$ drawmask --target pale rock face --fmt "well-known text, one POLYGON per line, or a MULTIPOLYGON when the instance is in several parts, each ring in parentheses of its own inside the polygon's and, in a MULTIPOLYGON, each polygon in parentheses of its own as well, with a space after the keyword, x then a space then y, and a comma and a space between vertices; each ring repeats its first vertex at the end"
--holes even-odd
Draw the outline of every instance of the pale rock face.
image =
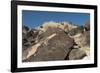
POLYGON ((78 27, 67 22, 58 23, 56 22, 50 21, 52 22, 45 22, 42 26, 41 30, 45 31, 46 30, 51 27, 52 28, 60 28, 65 31, 67 32, 75 28, 76 28, 78 27))
POLYGON ((82 47, 81 46, 80 50, 84 51, 89 59, 90 53, 90 47, 86 46, 82 47))
POLYGON ((83 42, 82 37, 82 33, 79 33, 74 36, 73 37, 77 45, 78 44, 80 46, 84 45, 81 43, 83 42))
POLYGON ((87 56, 88 60, 89 59, 90 53, 90 32, 88 31, 89 32, 79 33, 77 35, 73 36, 74 39, 76 44, 77 44, 82 48, 78 48, 81 50, 85 52, 87 56))
POLYGON ((67 22, 62 22, 64 28, 63 29, 67 32, 71 31, 72 29, 77 28, 77 26, 69 23, 67 22))
POLYGON ((78 49, 86 53, 87 58, 89 58, 90 54, 90 31, 84 31, 84 28, 78 27, 79 28, 72 29, 68 34, 70 37, 74 39, 75 43, 79 46, 81 47, 78 49))
POLYGON ((87 32, 83 33, 78 33, 78 34, 74 36, 75 41, 78 45, 83 47, 84 46, 90 46, 90 32, 87 32))
POLYGON ((42 26, 41 30, 45 31, 49 28, 58 28, 60 25, 60 23, 58 23, 50 21, 51 22, 45 22, 42 26))

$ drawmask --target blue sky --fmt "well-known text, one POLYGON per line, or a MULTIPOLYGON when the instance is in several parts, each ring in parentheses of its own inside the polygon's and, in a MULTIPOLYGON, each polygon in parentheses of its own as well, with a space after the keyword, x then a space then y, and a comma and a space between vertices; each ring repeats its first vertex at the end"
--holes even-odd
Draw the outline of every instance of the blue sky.
POLYGON ((75 24, 79 25, 83 25, 84 24, 89 20, 90 20, 90 14, 88 13, 77 13, 71 12, 73 13, 69 12, 71 13, 65 12, 54 12, 48 11, 50 12, 46 11, 37 11, 23 10, 22 13, 22 24, 27 26, 31 28, 35 28, 42 25, 44 22, 52 21, 57 22, 69 21, 75 24))

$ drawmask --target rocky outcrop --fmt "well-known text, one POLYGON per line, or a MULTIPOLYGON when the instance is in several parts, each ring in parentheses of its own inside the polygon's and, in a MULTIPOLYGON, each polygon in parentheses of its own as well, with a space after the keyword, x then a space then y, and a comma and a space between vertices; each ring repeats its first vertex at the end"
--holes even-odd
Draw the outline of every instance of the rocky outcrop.
POLYGON ((39 30, 35 29, 33 29, 29 30, 29 28, 27 26, 23 26, 22 31, 22 44, 23 50, 24 50, 35 44, 35 42, 36 38, 39 33, 39 30), (28 30, 27 30, 27 29, 28 29, 28 30))
POLYGON ((90 21, 89 21, 84 25, 86 26, 84 26, 87 31, 91 30, 90 29, 90 21))
POLYGON ((86 55, 85 51, 79 49, 79 48, 76 49, 72 48, 74 49, 70 52, 69 56, 69 60, 77 60, 81 59, 86 56, 86 55))
POLYGON ((51 21, 50 22, 46 22, 40 27, 42 28, 38 28, 44 31, 48 29, 49 27, 54 28, 59 28, 65 31, 66 32, 68 32, 73 29, 78 27, 78 26, 73 24, 70 22, 58 22, 60 23, 51 21))
POLYGON ((23 47, 22 56, 23 62, 27 62, 42 61, 46 61, 63 60, 73 60, 82 59, 86 56, 89 56, 90 55, 89 51, 90 53, 89 47, 90 49, 90 30, 88 30, 84 31, 85 28, 86 30, 86 26, 81 26, 75 25, 71 23, 63 22, 59 23, 55 22, 49 22, 47 23, 47 22, 45 23, 40 27, 36 29, 30 29, 26 30, 24 29, 29 27, 24 26, 22 33, 24 33, 23 40, 23 44, 22 42, 23 47))
POLYGON ((64 31, 58 28, 50 28, 46 30, 47 31, 40 35, 41 36, 45 36, 43 37, 39 40, 44 42, 42 43, 41 44, 38 48, 38 50, 35 54, 34 58, 32 59, 35 61, 45 61, 60 60, 64 60, 64 58, 65 58, 67 53, 69 52, 71 47, 72 47, 74 43, 73 39, 68 36, 64 31), (55 36, 51 38, 46 41, 45 42, 46 38, 48 38, 50 36, 54 35, 52 34, 57 34, 55 36))

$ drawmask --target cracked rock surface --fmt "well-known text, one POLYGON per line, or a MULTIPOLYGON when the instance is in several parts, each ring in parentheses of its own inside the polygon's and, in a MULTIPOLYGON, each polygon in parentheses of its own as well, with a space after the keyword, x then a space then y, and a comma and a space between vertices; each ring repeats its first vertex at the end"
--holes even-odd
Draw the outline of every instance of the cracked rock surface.
MULTIPOLYGON (((46 30, 44 27, 37 29, 31 29, 26 26, 23 26, 22 31, 22 36, 23 34, 22 41, 22 61, 25 62, 43 61, 47 61, 64 60, 74 60, 83 59, 85 57, 90 55, 90 33, 89 24, 88 22, 85 26, 81 26, 81 27, 76 25, 68 24, 67 22, 67 24, 65 22, 62 26, 62 23, 60 28, 60 22, 58 27, 57 25, 53 26, 48 24, 44 25, 46 26, 46 30), (70 31, 67 31, 66 33, 67 28, 69 30, 70 28, 70 31), (67 27, 65 28, 65 24, 66 24, 66 25, 67 27), (68 27, 69 25, 71 27, 68 27), (83 30, 86 29, 85 31, 83 30)), ((54 22, 53 24, 55 24, 54 22)))

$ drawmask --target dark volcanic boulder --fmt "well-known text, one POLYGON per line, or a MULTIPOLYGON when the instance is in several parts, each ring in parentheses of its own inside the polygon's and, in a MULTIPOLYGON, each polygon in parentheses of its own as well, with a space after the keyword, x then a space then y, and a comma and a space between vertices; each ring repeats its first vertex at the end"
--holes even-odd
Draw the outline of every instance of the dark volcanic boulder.
POLYGON ((86 46, 90 46, 90 31, 86 31, 79 36, 75 38, 74 39, 77 44, 82 47, 86 46))
POLYGON ((29 27, 28 27, 24 25, 22 27, 22 33, 26 34, 29 30, 29 27))
POLYGON ((34 44, 35 44, 35 40, 37 36, 39 33, 40 32, 36 29, 34 29, 28 30, 28 27, 24 27, 23 25, 22 36, 22 46, 23 50, 25 50, 30 47, 34 44), (26 30, 27 28, 27 32, 26 30))
POLYGON ((68 34, 71 36, 77 35, 78 33, 82 33, 83 31, 83 27, 81 26, 77 26, 79 27, 72 29, 71 32, 70 30, 68 34))
POLYGON ((86 26, 84 26, 87 31, 91 30, 90 29, 90 21, 89 21, 84 25, 86 26))
POLYGON ((25 38, 27 33, 28 33, 29 29, 30 28, 24 25, 22 27, 22 38, 24 39, 25 38))
POLYGON ((69 60, 76 60, 84 58, 86 55, 86 54, 83 50, 77 49, 72 49, 69 55, 69 60))
POLYGON ((60 60, 64 60, 64 59, 70 50, 70 49, 73 45, 74 43, 73 39, 68 36, 64 31, 59 28, 48 28, 46 31, 38 36, 38 42, 41 42, 42 41, 41 45, 39 46, 37 51, 36 51, 35 55, 31 56, 28 60, 29 61, 49 61, 60 60), (50 38, 47 40, 45 39, 52 36, 52 35, 56 34, 54 37, 50 38))

